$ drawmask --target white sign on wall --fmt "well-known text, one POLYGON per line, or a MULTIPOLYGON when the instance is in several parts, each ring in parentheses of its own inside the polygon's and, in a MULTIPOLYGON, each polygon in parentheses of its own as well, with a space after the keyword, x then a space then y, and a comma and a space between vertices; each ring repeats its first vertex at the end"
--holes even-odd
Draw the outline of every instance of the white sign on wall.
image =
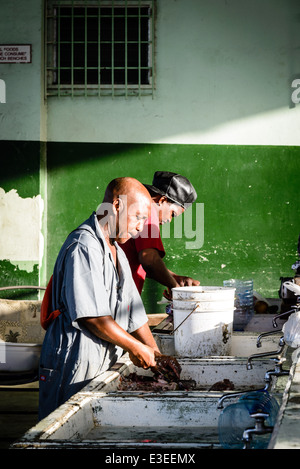
POLYGON ((12 44, 8 45, 0 45, 0 64, 23 63, 31 63, 31 45, 16 45, 12 44))
POLYGON ((0 103, 6 103, 6 85, 4 80, 0 79, 0 103))

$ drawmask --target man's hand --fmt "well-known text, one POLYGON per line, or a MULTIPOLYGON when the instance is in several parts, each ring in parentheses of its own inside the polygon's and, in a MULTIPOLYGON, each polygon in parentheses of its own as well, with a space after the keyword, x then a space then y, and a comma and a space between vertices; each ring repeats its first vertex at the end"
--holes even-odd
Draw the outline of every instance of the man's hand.
POLYGON ((132 350, 129 351, 129 356, 134 365, 141 368, 146 369, 157 366, 156 365, 156 360, 155 356, 157 352, 152 348, 148 346, 141 343, 139 343, 134 346, 132 350))
POLYGON ((177 283, 179 287, 186 286, 198 286, 200 285, 200 281, 199 281, 187 276, 182 276, 174 274, 173 275, 173 276, 177 283))
MULTIPOLYGON (((177 284, 176 287, 191 286, 199 286, 201 282, 190 277, 184 276, 180 276, 170 272, 175 280, 177 284)), ((172 292, 171 288, 168 288, 168 290, 164 290, 163 295, 166 299, 171 300, 172 300, 172 292)))

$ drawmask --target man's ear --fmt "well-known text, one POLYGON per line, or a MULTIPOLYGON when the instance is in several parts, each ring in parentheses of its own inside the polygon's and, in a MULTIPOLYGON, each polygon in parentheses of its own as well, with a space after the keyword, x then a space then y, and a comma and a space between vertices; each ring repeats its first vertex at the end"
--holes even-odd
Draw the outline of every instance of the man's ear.
POLYGON ((168 200, 166 196, 158 196, 158 198, 156 202, 158 205, 161 205, 168 200))
POLYGON ((114 199, 112 203, 113 208, 114 212, 119 212, 122 208, 122 200, 118 197, 114 199))

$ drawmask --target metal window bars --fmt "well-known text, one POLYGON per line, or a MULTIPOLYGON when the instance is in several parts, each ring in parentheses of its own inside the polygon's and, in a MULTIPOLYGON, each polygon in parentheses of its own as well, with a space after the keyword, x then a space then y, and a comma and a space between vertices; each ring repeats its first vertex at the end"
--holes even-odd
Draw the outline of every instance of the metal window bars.
POLYGON ((46 71, 47 83, 46 95, 59 97, 68 96, 109 96, 113 97, 118 96, 154 96, 154 16, 155 0, 46 0, 46 71))

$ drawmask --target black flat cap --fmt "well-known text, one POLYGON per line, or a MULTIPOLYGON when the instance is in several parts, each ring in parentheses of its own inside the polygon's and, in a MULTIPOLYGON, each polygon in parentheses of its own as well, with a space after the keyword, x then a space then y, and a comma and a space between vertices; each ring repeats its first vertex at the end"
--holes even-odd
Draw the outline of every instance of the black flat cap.
POLYGON ((154 175, 152 185, 143 184, 147 189, 161 195, 165 196, 172 201, 186 209, 197 199, 197 195, 196 191, 193 186, 187 178, 183 176, 176 173, 164 171, 157 171, 154 175))

